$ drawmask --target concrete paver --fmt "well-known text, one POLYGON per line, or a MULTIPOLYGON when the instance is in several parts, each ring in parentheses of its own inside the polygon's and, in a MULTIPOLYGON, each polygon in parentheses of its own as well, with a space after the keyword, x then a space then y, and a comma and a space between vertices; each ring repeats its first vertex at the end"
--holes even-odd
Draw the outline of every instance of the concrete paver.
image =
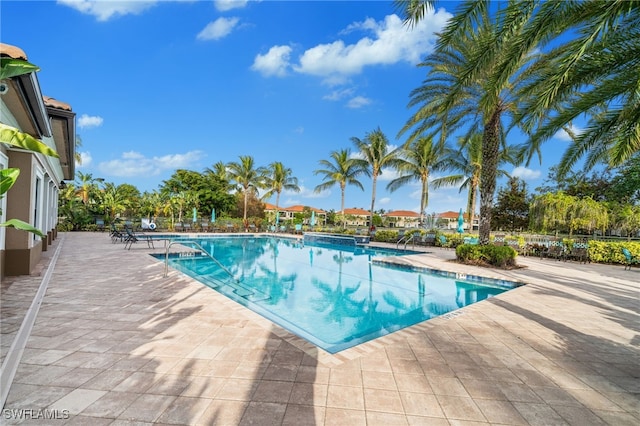
MULTIPOLYGON (((456 264, 454 251, 435 248, 424 249, 425 253, 392 259, 397 263, 523 282, 527 285, 333 355, 327 353, 190 278, 175 271, 163 278, 164 265, 151 257, 145 245, 136 245, 128 252, 101 233, 67 233, 54 242, 44 257, 38 272, 45 270, 54 250, 61 250, 40 310, 14 378, 3 412, 3 423, 49 424, 41 419, 16 418, 20 410, 55 410, 68 413, 68 418, 55 420, 56 424, 129 424, 135 422, 182 424, 411 425, 415 424, 612 425, 640 423, 640 270, 625 271, 622 266, 597 265, 532 258, 519 258, 522 268, 506 271, 456 264)), ((37 275, 3 281, 0 307, 3 360, 37 289, 37 275)))

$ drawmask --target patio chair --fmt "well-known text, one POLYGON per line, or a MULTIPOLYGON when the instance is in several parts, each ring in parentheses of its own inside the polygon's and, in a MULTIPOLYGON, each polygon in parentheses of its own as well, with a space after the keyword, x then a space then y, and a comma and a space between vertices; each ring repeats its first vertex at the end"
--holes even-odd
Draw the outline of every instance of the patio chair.
POLYGON ((521 247, 519 241, 516 239, 506 239, 505 241, 505 245, 514 249, 519 255, 523 254, 523 247, 521 247))
POLYGON ((623 246, 622 250, 623 254, 625 257, 625 261, 624 266, 625 264, 625 270, 629 269, 630 270, 632 266, 636 265, 640 266, 640 260, 637 256, 633 256, 629 250, 623 246))
POLYGON ((112 243, 119 242, 117 241, 123 242, 126 236, 127 235, 123 232, 117 229, 116 225, 113 222, 111 225, 110 236, 112 240, 112 243))
POLYGON ((200 227, 201 231, 204 232, 209 232, 210 230, 210 226, 208 222, 201 222, 200 227))
POLYGON ((398 232, 397 237, 395 242, 397 243, 404 239, 406 231, 404 230, 406 229, 400 229, 398 232))
POLYGON ((150 236, 140 233, 134 233, 129 227, 125 228, 126 236, 124 240, 125 244, 124 248, 130 250, 132 244, 141 241, 146 241, 149 248, 154 248, 153 240, 150 236))
POLYGON ((177 232, 182 232, 184 231, 184 227, 183 223, 180 222, 176 222, 174 226, 174 230, 177 232))
POLYGON ((493 245, 505 245, 505 239, 506 235, 504 234, 496 234, 494 237, 493 245))
POLYGON ((463 239, 463 243, 466 244, 474 245, 478 245, 479 241, 480 240, 476 237, 464 237, 463 239))
POLYGON ((302 234, 302 224, 295 224, 295 234, 302 234))
POLYGON ((439 240, 441 247, 446 248, 450 247, 449 246, 448 241, 446 237, 446 236, 441 234, 439 237, 439 240))
POLYGON ((581 263, 586 263, 590 261, 588 253, 589 244, 587 238, 576 239, 573 244, 570 251, 566 255, 565 260, 569 259, 573 259, 578 261, 581 263))
POLYGON ((189 223, 187 222, 183 224, 183 232, 191 232, 192 230, 192 225, 189 223))
POLYGON ((96 230, 102 232, 104 232, 105 228, 105 223, 103 219, 97 219, 96 222, 96 230))
POLYGON ((558 238, 554 238, 549 240, 548 246, 546 250, 542 254, 543 257, 550 257, 559 260, 563 259, 565 253, 565 249, 564 244, 562 240, 558 238))
POLYGON ((436 238, 436 234, 432 232, 428 232, 423 236, 422 241, 423 242, 425 246, 435 246, 436 238))

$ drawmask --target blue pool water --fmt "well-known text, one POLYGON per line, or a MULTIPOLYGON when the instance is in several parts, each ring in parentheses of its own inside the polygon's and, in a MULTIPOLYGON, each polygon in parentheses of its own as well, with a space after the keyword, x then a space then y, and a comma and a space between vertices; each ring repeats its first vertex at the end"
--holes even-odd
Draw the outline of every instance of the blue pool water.
POLYGON ((429 272, 391 266, 380 262, 372 262, 373 258, 402 254, 408 252, 357 246, 353 247, 305 242, 298 240, 265 236, 254 237, 215 237, 195 240, 225 267, 226 271, 206 256, 171 256, 168 261, 171 266, 262 315, 275 323, 331 353, 345 349, 509 290, 513 285, 503 282, 492 285, 464 280, 429 272))

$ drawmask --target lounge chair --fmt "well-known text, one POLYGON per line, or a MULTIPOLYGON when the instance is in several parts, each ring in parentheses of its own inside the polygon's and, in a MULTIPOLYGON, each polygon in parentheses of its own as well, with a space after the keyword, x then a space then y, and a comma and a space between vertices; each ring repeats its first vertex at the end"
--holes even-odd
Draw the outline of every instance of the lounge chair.
POLYGON ((126 233, 123 232, 117 229, 115 224, 111 224, 110 236, 112 240, 112 243, 118 242, 118 241, 122 242, 124 241, 126 237, 126 233))
POLYGON ((637 257, 639 256, 633 256, 629 250, 623 246, 622 250, 623 254, 625 257, 625 270, 629 269, 630 270, 632 266, 636 265, 640 265, 640 258, 637 257))
POLYGON ((184 231, 184 227, 183 223, 180 222, 176 222, 174 226, 174 230, 177 232, 182 232, 184 231))
POLYGON ((397 237, 395 242, 397 243, 401 241, 405 236, 406 231, 404 229, 400 229, 398 232, 397 237))
POLYGON ((464 237, 463 239, 463 243, 465 244, 474 245, 478 245, 479 239, 476 237, 464 237))
POLYGON ((295 224, 295 234, 302 234, 302 224, 295 224))
POLYGON ((102 232, 104 232, 105 227, 105 223, 103 219, 97 219, 96 222, 96 230, 102 232))
POLYGON ((124 248, 130 250, 132 244, 141 241, 146 241, 149 248, 154 248, 153 241, 152 237, 141 233, 134 233, 129 227, 125 228, 126 236, 124 240, 125 244, 124 248))
POLYGON ((441 247, 445 248, 449 248, 448 241, 445 235, 440 235, 439 238, 439 240, 441 247))
POLYGON ((210 226, 208 222, 201 222, 200 227, 201 231, 204 232, 209 232, 210 230, 210 226))
POLYGON ((190 223, 184 223, 183 226, 183 231, 186 232, 190 232, 192 231, 192 227, 190 223))

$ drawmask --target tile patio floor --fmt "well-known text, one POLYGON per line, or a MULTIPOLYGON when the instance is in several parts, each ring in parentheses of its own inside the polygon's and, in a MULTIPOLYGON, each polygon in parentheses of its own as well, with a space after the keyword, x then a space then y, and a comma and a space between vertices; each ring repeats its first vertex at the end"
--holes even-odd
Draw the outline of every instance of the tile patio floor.
POLYGON ((66 424, 91 425, 168 424, 195 425, 466 425, 497 424, 522 425, 639 425, 640 417, 640 267, 626 272, 622 266, 586 265, 520 257, 521 269, 503 272, 454 264, 452 250, 431 249, 429 253, 400 258, 415 265, 526 282, 525 286, 440 317, 331 356, 175 270, 163 279, 163 264, 148 256, 149 250, 141 242, 126 252, 121 244, 112 244, 106 233, 62 233, 46 253, 37 276, 4 279, 0 296, 2 361, 6 359, 11 344, 55 252, 60 250, 46 293, 8 393, 0 424, 66 424), (27 415, 53 413, 66 419, 15 420, 28 409, 27 415))

